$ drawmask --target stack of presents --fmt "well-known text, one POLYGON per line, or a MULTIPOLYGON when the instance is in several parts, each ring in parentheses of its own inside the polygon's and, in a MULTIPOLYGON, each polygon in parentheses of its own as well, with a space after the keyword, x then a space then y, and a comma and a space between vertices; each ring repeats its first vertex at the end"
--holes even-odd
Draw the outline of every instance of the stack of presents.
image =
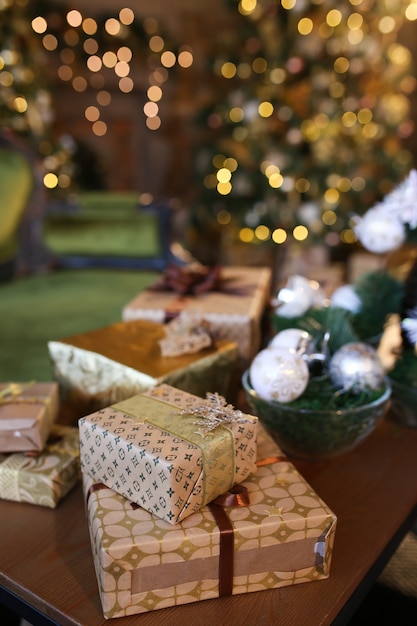
POLYGON ((55 508, 70 490, 81 483, 100 597, 104 618, 114 618, 202 600, 321 580, 328 578, 337 518, 285 456, 255 416, 240 411, 230 399, 240 377, 261 347, 263 317, 270 301, 271 271, 262 267, 168 268, 160 281, 125 305, 118 324, 48 343, 52 373, 50 383, 7 382, 0 386, 0 498, 55 508), (63 406, 74 414, 72 425, 59 425, 63 406))

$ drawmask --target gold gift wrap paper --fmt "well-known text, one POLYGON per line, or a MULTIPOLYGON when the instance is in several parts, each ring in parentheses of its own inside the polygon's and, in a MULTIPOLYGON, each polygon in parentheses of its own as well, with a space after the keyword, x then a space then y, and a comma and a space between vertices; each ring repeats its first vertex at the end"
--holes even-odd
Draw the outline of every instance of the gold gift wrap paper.
POLYGON ((262 317, 271 298, 272 270, 267 267, 234 267, 221 268, 221 279, 225 289, 216 291, 208 291, 191 296, 180 296, 172 291, 155 291, 147 288, 123 307, 122 316, 123 321, 129 321, 142 319, 162 323, 173 313, 185 310, 200 314, 209 325, 217 337, 238 343, 240 368, 246 368, 261 347, 261 325, 262 317))
POLYGON ((81 474, 79 458, 79 435, 77 427, 54 425, 51 430, 50 437, 43 451, 37 454, 20 453, 0 454, 0 498, 7 500, 30 503, 51 508, 55 508, 60 500, 81 480, 81 474))
POLYGON ((54 380, 58 382, 62 402, 75 407, 79 417, 142 392, 161 383, 165 383, 203 397, 210 389, 216 389, 222 395, 226 394, 236 366, 238 357, 238 349, 235 343, 225 340, 216 341, 213 345, 193 354, 185 354, 173 357, 163 357, 159 343, 165 336, 164 325, 149 321, 118 322, 86 333, 81 333, 61 340, 48 342, 48 348, 53 370, 54 380))
POLYGON ((52 426, 56 419, 59 407, 59 391, 57 382, 44 383, 28 382, 24 383, 11 382, 0 384, 0 452, 41 451, 44 447, 52 426))
POLYGON ((242 506, 224 506, 223 510, 232 528, 232 558, 222 557, 220 547, 222 532, 213 512, 212 504, 207 505, 174 527, 159 519, 109 488, 83 473, 83 482, 92 552, 104 617, 110 618, 126 616, 227 595, 253 592, 322 580, 329 577, 337 519, 335 515, 285 457, 260 424, 258 430, 258 452, 259 466, 256 472, 239 486, 247 489, 249 504, 242 506), (230 578, 229 592, 222 592, 220 581, 223 577, 230 578))
POLYGON ((198 418, 193 412, 203 404, 203 399, 164 384, 153 389, 90 415, 79 419, 81 462, 82 471, 90 475, 98 482, 102 482, 132 501, 172 524, 177 523, 249 476, 256 468, 256 431, 259 418, 230 409, 229 413, 231 421, 208 432, 204 431, 204 425, 197 425, 198 418))

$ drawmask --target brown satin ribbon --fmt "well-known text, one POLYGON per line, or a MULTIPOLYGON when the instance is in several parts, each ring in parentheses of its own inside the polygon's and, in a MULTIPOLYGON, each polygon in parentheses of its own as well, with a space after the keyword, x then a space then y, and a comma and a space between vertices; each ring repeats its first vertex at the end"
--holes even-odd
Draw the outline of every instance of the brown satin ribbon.
POLYGON ((229 491, 223 494, 208 504, 210 510, 220 531, 219 544, 219 597, 232 595, 233 585, 234 543, 234 528, 223 506, 249 506, 249 496, 246 487, 239 485, 234 485, 229 491))
POLYGON ((217 265, 212 267, 203 266, 195 270, 184 267, 171 264, 167 268, 163 274, 162 278, 153 285, 148 288, 149 291, 173 291, 178 294, 178 298, 169 304, 168 308, 165 312, 165 322, 171 321, 178 316, 190 301, 190 297, 209 292, 218 292, 233 295, 244 295, 252 290, 254 286, 236 287, 227 286, 225 279, 221 275, 221 267, 217 265))

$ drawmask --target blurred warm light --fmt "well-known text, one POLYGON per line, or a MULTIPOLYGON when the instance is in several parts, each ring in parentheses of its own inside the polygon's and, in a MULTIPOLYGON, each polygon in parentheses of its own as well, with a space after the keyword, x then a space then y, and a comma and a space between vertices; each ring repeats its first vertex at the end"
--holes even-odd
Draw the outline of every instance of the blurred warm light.
POLYGON ((129 63, 132 59, 133 54, 131 49, 127 46, 123 46, 118 49, 117 53, 117 57, 120 61, 124 62, 129 63))
POLYGON ((100 112, 98 108, 94 106, 90 106, 86 108, 85 112, 85 116, 88 121, 93 122, 97 121, 100 117, 100 112))
POLYGON ((159 112, 159 108, 157 104, 154 102, 146 102, 143 108, 144 112, 147 117, 153 117, 157 116, 159 112))
POLYGON ((161 88, 159 86, 153 85, 148 88, 147 92, 147 96, 149 100, 156 102, 160 101, 163 93, 161 88))
POLYGON ((24 97, 20 96, 21 97, 16 97, 13 102, 14 109, 18 112, 20 113, 24 113, 27 109, 28 107, 26 99, 24 97))
POLYGON ((90 18, 87 18, 83 20, 82 24, 82 28, 85 33, 90 36, 95 34, 96 33, 98 28, 97 23, 94 19, 90 18))
POLYGON ((134 88, 134 84, 133 80, 129 77, 124 77, 119 80, 119 88, 121 92, 126 93, 130 93, 134 88))
POLYGON ((113 68, 116 66, 117 62, 117 56, 115 52, 111 51, 107 51, 103 54, 102 58, 102 62, 105 67, 109 68, 113 68))
POLYGON ((285 230, 281 228, 278 228, 273 231, 272 236, 272 240, 277 244, 282 244, 286 241, 287 237, 287 234, 285 230))
POLYGON ((274 110, 273 106, 271 102, 263 102, 259 105, 258 109, 260 116, 265 118, 269 117, 273 114, 274 110))
POLYGON ((125 7, 120 10, 119 15, 119 19, 122 24, 126 26, 131 25, 134 21, 135 17, 134 13, 132 9, 127 7, 125 7))
POLYGON ((121 29, 121 25, 119 21, 115 18, 108 18, 105 23, 105 28, 106 32, 110 35, 115 36, 119 34, 121 29))
POLYGON ((101 121, 97 121, 93 123, 92 128, 93 133, 97 136, 104 136, 107 132, 107 126, 105 122, 101 121))
POLYGON ((58 183, 58 179, 57 175, 51 172, 50 172, 46 174, 45 175, 43 179, 44 186, 49 189, 51 189, 56 188, 56 187, 58 183))
POLYGON ((233 78, 236 74, 237 69, 235 64, 231 62, 228 62, 223 64, 221 68, 221 72, 222 76, 228 79, 229 79, 233 78))
POLYGON ((73 79, 72 83, 73 89, 77 92, 82 92, 86 90, 88 85, 86 79, 82 76, 78 76, 73 79))
POLYGON ((68 81, 72 80, 73 76, 73 70, 67 65, 62 65, 57 69, 58 77, 63 81, 68 81))
POLYGON ((229 212, 225 210, 221 210, 217 215, 217 222, 222 225, 224 226, 228 225, 231 221, 231 216, 229 212))
POLYGON ((263 225, 259 225, 255 230, 255 236, 261 241, 267 241, 270 237, 271 235, 270 230, 267 226, 263 225))
POLYGON ((305 18, 305 17, 300 19, 297 26, 298 26, 298 32, 302 35, 307 35, 311 33, 313 29, 313 23, 311 19, 309 18, 305 18))
POLYGON ((43 38, 42 42, 45 49, 49 51, 52 51, 56 49, 58 45, 58 41, 56 37, 52 34, 48 34, 43 37, 43 38))
POLYGON ((99 72, 101 69, 103 64, 101 58, 96 55, 91 55, 87 60, 87 65, 88 69, 92 72, 99 72))
POLYGON ((161 63, 164 67, 169 68, 174 66, 176 61, 176 55, 171 51, 164 51, 161 56, 161 63))
POLYGON ((193 55, 191 51, 189 50, 183 50, 178 53, 178 63, 181 67, 186 68, 190 67, 193 63, 193 55))
POLYGON ((249 243, 253 241, 255 237, 255 235, 252 229, 246 227, 239 230, 239 239, 244 243, 249 243))
POLYGON ((154 130, 154 131, 159 129, 161 125, 161 121, 159 117, 155 116, 156 117, 150 117, 146 119, 146 125, 150 130, 154 130))
POLYGON ((323 213, 322 218, 323 223, 327 225, 328 226, 330 226, 336 223, 337 217, 336 213, 332 210, 328 210, 323 213))
POLYGON ((112 99, 111 95, 108 91, 104 90, 98 92, 96 97, 97 103, 101 106, 106 106, 110 105, 112 99))
POLYGON ((293 230, 293 235, 294 239, 298 241, 302 241, 306 239, 308 236, 308 229, 303 225, 297 225, 293 230))
POLYGON ((84 41, 83 46, 84 51, 88 54, 92 55, 97 53, 98 49, 99 48, 98 43, 95 39, 91 38, 88 38, 88 39, 84 41))
POLYGON ((47 28, 47 23, 46 19, 40 16, 39 16, 35 18, 34 18, 31 23, 32 28, 36 33, 41 34, 45 32, 47 28))
POLYGON ((68 23, 71 27, 75 28, 81 25, 82 23, 82 17, 81 13, 77 10, 72 10, 67 13, 66 18, 66 19, 68 23))
POLYGON ((218 193, 222 195, 226 195, 230 194, 231 190, 232 190, 232 186, 230 182, 219 182, 217 185, 217 189, 218 193))
POLYGON ((128 76, 130 72, 130 67, 128 63, 121 61, 119 61, 116 65, 114 69, 116 75, 121 78, 122 77, 128 76))
POLYGON ((226 168, 222 168, 217 171, 217 172, 216 176, 219 183, 226 183, 230 181, 231 179, 231 171, 226 168))
POLYGON ((150 50, 156 53, 158 53, 162 51, 164 47, 164 41, 162 37, 158 35, 155 35, 150 38, 149 42, 149 46, 150 50))
POLYGON ((342 14, 340 10, 336 9, 331 9, 327 14, 326 19, 326 23, 332 28, 334 28, 340 24, 342 20, 342 14))

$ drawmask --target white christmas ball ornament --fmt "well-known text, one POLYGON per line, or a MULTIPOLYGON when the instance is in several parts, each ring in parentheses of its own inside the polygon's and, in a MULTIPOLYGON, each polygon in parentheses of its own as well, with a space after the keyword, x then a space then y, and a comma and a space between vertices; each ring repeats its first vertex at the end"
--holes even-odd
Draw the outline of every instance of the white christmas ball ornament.
POLYGON ((282 347, 290 350, 299 350, 304 352, 313 343, 313 337, 308 332, 301 329, 293 328, 289 328, 278 332, 270 341, 268 347, 282 347))
POLYGON ((330 361, 329 368, 329 374, 333 384, 337 387, 346 390, 353 387, 359 390, 368 387, 375 389, 381 386, 383 380, 385 375, 385 371, 381 360, 376 350, 371 346, 365 343, 359 342, 351 342, 344 345, 334 353, 330 361))
POLYGON ((283 347, 268 347, 258 353, 254 358, 250 366, 249 372, 251 383, 256 392, 265 400, 271 400, 283 403, 287 403, 301 396, 307 386, 309 379, 309 371, 308 366, 301 356, 295 352, 283 347))
POLYGON ((405 225, 395 216, 387 214, 384 209, 383 205, 376 205, 375 207, 367 211, 363 217, 356 217, 356 223, 354 226, 354 231, 360 242, 368 251, 379 254, 389 252, 398 248, 405 241, 406 235, 405 225))
POLYGON ((342 285, 336 289, 333 293, 331 297, 331 305, 347 310, 355 314, 359 312, 362 306, 362 302, 360 298, 355 291, 354 287, 351 285, 342 285))
POLYGON ((310 281, 301 275, 293 275, 288 280, 286 286, 281 289, 278 293, 275 302, 275 311, 278 316, 289 318, 301 316, 312 306, 315 299, 315 291, 310 281))

